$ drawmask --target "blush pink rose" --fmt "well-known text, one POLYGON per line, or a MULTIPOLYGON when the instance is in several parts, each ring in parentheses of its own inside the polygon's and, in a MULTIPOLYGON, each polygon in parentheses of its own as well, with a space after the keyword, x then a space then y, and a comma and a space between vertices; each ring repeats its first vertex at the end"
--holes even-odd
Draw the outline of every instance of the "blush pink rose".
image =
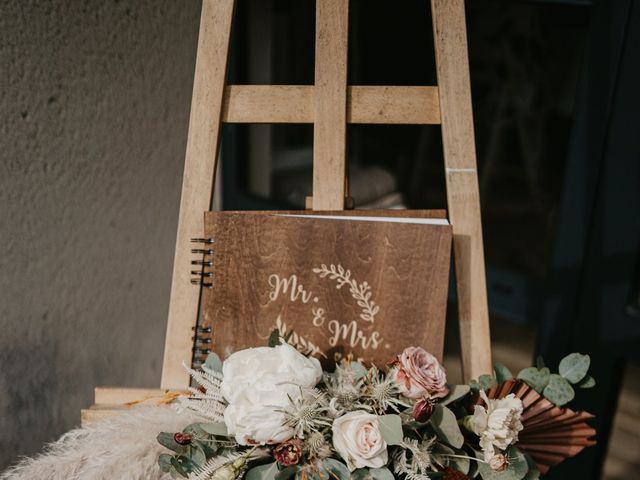
POLYGON ((398 386, 402 394, 409 398, 415 399, 430 398, 441 398, 446 396, 449 391, 446 383, 447 381, 445 371, 436 358, 421 347, 407 347, 393 364, 392 379, 398 386))

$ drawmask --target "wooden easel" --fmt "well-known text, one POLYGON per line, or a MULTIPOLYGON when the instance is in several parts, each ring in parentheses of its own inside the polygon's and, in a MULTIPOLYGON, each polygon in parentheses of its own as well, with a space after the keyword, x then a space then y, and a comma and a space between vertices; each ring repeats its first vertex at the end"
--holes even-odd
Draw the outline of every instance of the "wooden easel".
MULTIPOLYGON (((198 316, 200 290, 190 284, 189 266, 191 258, 190 239, 202 230, 202 212, 210 209, 214 184, 222 123, 314 123, 314 146, 313 199, 307 204, 315 210, 343 210, 345 203, 346 123, 405 124, 440 124, 442 132, 449 216, 453 229, 463 372, 466 380, 491 372, 491 353, 479 200, 463 0, 431 0, 438 86, 347 86, 348 0, 316 0, 316 42, 315 85, 226 85, 226 71, 235 0, 204 0, 202 12, 177 236, 161 386, 161 390, 96 389, 96 404, 119 404, 144 397, 160 395, 168 389, 185 389, 190 381, 181 364, 192 356, 192 331, 198 316)), ((85 419, 96 418, 85 411, 85 419)))

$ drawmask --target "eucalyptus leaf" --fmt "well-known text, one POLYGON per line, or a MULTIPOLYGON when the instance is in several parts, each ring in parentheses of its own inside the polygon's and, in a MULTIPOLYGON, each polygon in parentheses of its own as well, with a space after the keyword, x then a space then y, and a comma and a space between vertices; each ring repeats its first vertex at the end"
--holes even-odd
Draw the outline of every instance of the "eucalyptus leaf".
POLYGON ((351 472, 351 480, 372 480, 372 476, 368 468, 364 467, 366 468, 358 468, 351 472))
POLYGON ((467 453, 463 450, 456 450, 444 444, 439 444, 437 448, 441 453, 441 460, 446 465, 465 474, 468 474, 472 462, 467 458, 461 458, 467 456, 467 453))
POLYGON ((587 374, 590 364, 590 359, 589 355, 583 355, 579 353, 572 353, 563 358, 560 362, 559 367, 559 372, 562 377, 574 384, 579 383, 587 374))
POLYGON ((294 476, 297 472, 299 467, 297 465, 293 465, 283 469, 283 470, 279 471, 275 476, 275 480, 287 480, 294 476))
POLYGON ((545 367, 540 369, 533 367, 529 367, 520 371, 517 377, 518 379, 522 380, 539 393, 542 394, 542 393, 549 382, 550 377, 550 373, 549 369, 545 367))
POLYGON ((369 473, 374 480, 394 480, 394 477, 391 471, 385 467, 380 468, 373 468, 369 469, 369 473))
POLYGON ((247 471, 246 476, 246 480, 275 480, 276 476, 279 472, 277 462, 273 462, 268 464, 256 466, 247 471))
POLYGON ((367 375, 368 371, 360 362, 354 361, 350 363, 350 368, 355 377, 356 382, 357 381, 363 378, 367 375))
POLYGON ((378 416, 380 429, 383 438, 388 445, 400 445, 403 441, 402 421, 400 416, 395 414, 378 416))
POLYGON ((230 436, 228 432, 225 424, 221 422, 216 422, 214 423, 204 423, 198 424, 202 429, 209 434, 214 435, 227 437, 230 436))
POLYGON ((158 464, 161 471, 167 473, 171 470, 172 466, 171 461, 172 456, 168 454, 160 454, 158 458, 158 464))
POLYGON ((439 403, 442 405, 447 405, 456 401, 464 397, 470 392, 471 388, 469 385, 449 385, 449 392, 447 396, 442 399, 439 403))
POLYGON ((546 366, 546 365, 542 356, 540 355, 538 355, 536 359, 536 367, 539 369, 545 368, 546 366))
POLYGON ((201 446, 197 443, 191 443, 189 450, 189 456, 190 460, 199 466, 203 466, 206 462, 207 458, 204 451, 201 446))
POLYGON ((497 380, 493 376, 486 374, 482 375, 479 376, 478 382, 483 390, 487 390, 497 385, 497 380))
POLYGON ((280 345, 281 343, 280 334, 278 329, 274 329, 271 333, 268 339, 268 346, 271 347, 275 347, 280 345))
POLYGON ((505 365, 496 362, 494 366, 495 375, 496 379, 499 383, 507 381, 513 379, 513 375, 509 369, 505 365))
POLYGON ((350 480, 351 475, 346 465, 338 460, 330 458, 328 458, 323 461, 323 467, 332 474, 330 477, 336 477, 340 480, 350 480))
POLYGON ((208 440, 206 441, 192 440, 192 444, 196 445, 202 450, 205 455, 207 459, 211 458, 216 455, 217 449, 217 442, 208 440))
POLYGON ((217 372, 222 372, 223 363, 220 358, 216 353, 210 353, 207 357, 206 361, 203 365, 204 368, 217 372))
POLYGON ((548 400, 558 406, 564 405, 573 399, 575 395, 574 390, 568 381, 563 377, 557 374, 551 374, 548 385, 544 388, 543 394, 548 400))
POLYGON ((193 437, 208 437, 210 434, 203 429, 201 425, 201 423, 195 423, 189 425, 183 429, 183 432, 192 436, 193 437))
MULTIPOLYGON (((525 456, 517 448, 510 446, 504 453, 509 460, 509 466, 503 471, 499 472, 492 470, 488 464, 483 462, 478 462, 478 470, 483 479, 484 480, 520 480, 524 478, 529 469, 525 456)), ((482 453, 477 452, 477 457, 482 458, 482 453)))
POLYGON ((586 389, 593 388, 596 384, 595 380, 592 376, 588 375, 577 385, 579 388, 586 389))
POLYGON ((456 448, 461 448, 464 442, 464 438, 461 432, 455 416, 451 410, 444 406, 437 404, 431 417, 430 422, 436 433, 439 437, 450 445, 456 448))
POLYGON ((179 444, 175 441, 173 433, 165 432, 161 432, 156 437, 158 442, 163 446, 177 453, 183 453, 186 449, 185 447, 179 444))

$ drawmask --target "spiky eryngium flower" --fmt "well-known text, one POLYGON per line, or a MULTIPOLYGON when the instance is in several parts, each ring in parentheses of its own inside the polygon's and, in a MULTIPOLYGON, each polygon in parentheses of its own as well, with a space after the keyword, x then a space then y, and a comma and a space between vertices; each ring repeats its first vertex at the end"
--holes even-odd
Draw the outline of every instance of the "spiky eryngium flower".
POLYGON ((358 401, 362 395, 363 380, 357 378, 355 372, 351 370, 348 366, 337 365, 334 373, 330 374, 325 374, 324 378, 324 382, 326 386, 328 397, 335 398, 337 405, 335 406, 346 410, 350 410, 367 408, 358 401))
POLYGON ((191 394, 189 397, 179 397, 177 406, 194 412, 211 421, 223 421, 223 416, 225 408, 225 403, 221 391, 222 374, 203 366, 201 370, 192 369, 183 364, 184 368, 189 372, 194 381, 200 388, 188 387, 191 394))
POLYGON ((318 432, 312 432, 309 436, 307 440, 304 444, 304 452, 309 459, 323 459, 328 457, 331 455, 332 451, 331 447, 323 433, 318 432))
POLYGON ((331 426, 331 422, 326 419, 326 413, 328 409, 328 402, 325 394, 316 389, 300 388, 301 395, 294 400, 289 396, 290 404, 287 408, 283 410, 287 418, 286 425, 294 429, 294 435, 300 438, 304 438, 304 435, 319 431, 324 428, 331 426))
POLYGON ((397 450, 393 456, 393 464, 395 473, 399 475, 405 474, 408 480, 429 480, 429 473, 434 470, 434 464, 432 454, 432 449, 436 441, 436 437, 432 437, 421 441, 405 438, 401 448, 397 450))
POLYGON ((382 414, 389 409, 399 412, 401 407, 407 408, 411 406, 399 399, 399 390, 395 382, 385 374, 381 374, 376 367, 372 367, 367 373, 364 379, 364 390, 363 395, 371 405, 376 413, 382 414))

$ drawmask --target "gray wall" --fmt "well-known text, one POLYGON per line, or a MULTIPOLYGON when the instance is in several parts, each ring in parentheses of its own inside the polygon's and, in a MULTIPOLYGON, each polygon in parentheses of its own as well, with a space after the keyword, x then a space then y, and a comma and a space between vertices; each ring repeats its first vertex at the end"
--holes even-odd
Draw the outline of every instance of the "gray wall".
POLYGON ((197 0, 0 0, 0 470, 19 455, 32 453, 79 422, 79 409, 92 403, 92 390, 96 385, 159 386, 175 235, 201 1, 197 0))

